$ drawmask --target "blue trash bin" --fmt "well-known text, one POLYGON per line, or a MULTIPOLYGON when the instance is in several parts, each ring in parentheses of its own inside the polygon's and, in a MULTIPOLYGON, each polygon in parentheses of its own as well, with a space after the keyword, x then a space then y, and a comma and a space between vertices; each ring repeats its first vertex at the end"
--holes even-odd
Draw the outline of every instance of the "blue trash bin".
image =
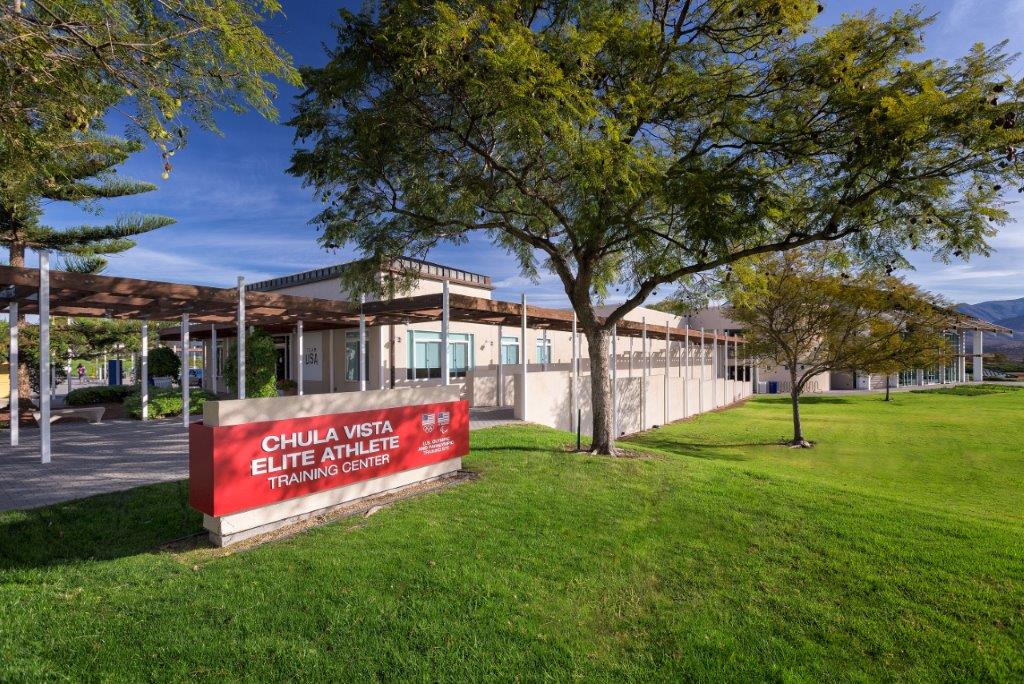
POLYGON ((112 359, 108 361, 108 383, 110 386, 123 384, 123 367, 121 359, 112 359))
POLYGON ((779 385, 778 381, 768 381, 768 394, 777 394, 779 391, 779 385))

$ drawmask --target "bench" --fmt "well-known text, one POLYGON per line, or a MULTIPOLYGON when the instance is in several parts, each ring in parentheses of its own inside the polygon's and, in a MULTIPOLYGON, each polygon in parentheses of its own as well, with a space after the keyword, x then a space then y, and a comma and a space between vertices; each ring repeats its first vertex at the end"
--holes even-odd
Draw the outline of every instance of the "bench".
MULTIPOLYGON (((102 406, 93 406, 91 407, 83 407, 51 409, 50 416, 50 424, 65 418, 83 418, 92 423, 100 423, 106 408, 102 406)), ((33 410, 32 414, 37 424, 40 424, 42 419, 41 412, 33 410)))

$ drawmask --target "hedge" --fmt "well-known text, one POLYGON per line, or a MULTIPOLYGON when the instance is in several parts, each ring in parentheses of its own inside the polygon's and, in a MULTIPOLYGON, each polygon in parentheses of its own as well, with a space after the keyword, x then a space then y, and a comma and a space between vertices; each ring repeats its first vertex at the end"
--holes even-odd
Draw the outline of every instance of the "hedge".
MULTIPOLYGON (((180 391, 172 388, 158 388, 150 387, 148 418, 157 418, 175 416, 180 416, 182 412, 182 397, 180 391)), ((205 401, 218 399, 215 395, 205 390, 193 387, 190 391, 190 415, 201 414, 205 401)), ((124 401, 124 411, 132 418, 141 419, 141 394, 137 391, 127 397, 124 401)))
POLYGON ((97 386, 77 388, 68 393, 65 402, 68 406, 84 406, 111 403, 121 403, 128 395, 138 391, 138 387, 130 385, 103 385, 97 386))

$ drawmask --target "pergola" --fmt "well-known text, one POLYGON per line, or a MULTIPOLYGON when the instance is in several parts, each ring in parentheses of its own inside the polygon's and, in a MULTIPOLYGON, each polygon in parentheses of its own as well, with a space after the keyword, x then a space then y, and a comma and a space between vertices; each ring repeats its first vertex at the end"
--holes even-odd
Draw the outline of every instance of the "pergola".
MULTIPOLYGON (((183 423, 189 423, 188 349, 191 336, 216 342, 218 334, 237 337, 237 385, 239 398, 245 398, 245 326, 259 326, 271 332, 295 331, 301 358, 304 330, 323 330, 359 326, 360 350, 366 345, 366 326, 441 320, 441 349, 447 349, 449 321, 457 321, 521 327, 524 341, 527 328, 572 332, 574 382, 581 371, 576 317, 573 311, 527 305, 525 293, 519 304, 451 293, 446 280, 440 293, 356 303, 337 300, 247 290, 242 276, 234 289, 129 278, 51 271, 47 252, 42 251, 38 269, 0 265, 0 301, 7 301, 10 322, 11 412, 11 445, 18 445, 18 315, 37 314, 40 322, 40 393, 41 461, 50 462, 50 399, 48 389, 50 382, 50 319, 51 315, 136 320, 142 322, 140 365, 142 420, 148 419, 148 322, 180 320, 180 331, 173 339, 181 339, 183 423)), ((715 355, 719 344, 735 346, 734 362, 739 369, 738 336, 622 320, 613 329, 611 354, 616 356, 615 341, 618 336, 662 338, 667 342, 710 344, 715 355)), ((447 354, 440 354, 442 384, 450 384, 447 354)), ((359 389, 366 390, 365 364, 359 364, 359 389)), ((524 352, 519 363, 525 387, 527 360, 524 352)), ((573 392, 573 416, 580 400, 573 392)), ((614 392, 616 364, 612 364, 614 392)))

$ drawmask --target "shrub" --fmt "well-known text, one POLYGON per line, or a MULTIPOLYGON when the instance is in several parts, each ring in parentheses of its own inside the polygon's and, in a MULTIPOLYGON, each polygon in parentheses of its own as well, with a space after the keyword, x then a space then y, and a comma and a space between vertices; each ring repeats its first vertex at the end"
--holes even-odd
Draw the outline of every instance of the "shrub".
POLYGON ((148 356, 148 372, 151 377, 166 377, 179 378, 181 363, 180 357, 170 348, 161 346, 153 349, 148 356))
POLYGON ((139 391, 137 387, 129 385, 107 385, 105 386, 94 386, 75 389, 68 393, 65 402, 68 406, 84 406, 108 403, 121 403, 129 394, 139 391))
MULTIPOLYGON (((182 399, 180 390, 168 388, 156 388, 150 387, 150 395, 148 417, 157 418, 173 416, 180 416, 182 412, 182 399)), ((216 396, 211 393, 199 388, 191 388, 190 393, 190 415, 201 414, 205 400, 217 400, 216 396)), ((124 411, 132 418, 141 419, 141 397, 138 388, 124 400, 124 411)))
MULTIPOLYGON (((257 329, 246 335, 246 398, 267 397, 277 397, 276 371, 277 365, 277 350, 272 337, 262 330, 257 329)), ((229 388, 233 393, 237 393, 237 343, 232 343, 225 361, 223 374, 229 388)))

